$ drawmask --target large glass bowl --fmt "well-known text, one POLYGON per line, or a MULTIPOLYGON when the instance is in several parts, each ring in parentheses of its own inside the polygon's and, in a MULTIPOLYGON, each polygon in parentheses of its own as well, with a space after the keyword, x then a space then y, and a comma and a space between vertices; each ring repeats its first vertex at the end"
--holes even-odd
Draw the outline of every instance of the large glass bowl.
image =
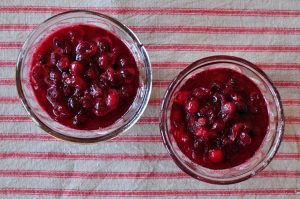
POLYGON ((141 116, 145 109, 149 100, 152 86, 152 70, 148 55, 144 47, 135 34, 125 25, 113 18, 99 13, 83 10, 76 10, 74 11, 65 12, 52 17, 42 23, 30 34, 24 43, 20 51, 17 62, 16 75, 16 83, 19 96, 25 108, 33 121, 44 130, 48 133, 58 138, 75 142, 80 142, 85 143, 103 141, 114 137, 127 130, 134 125, 141 116), (53 120, 43 109, 36 100, 30 81, 29 74, 32 55, 38 44, 46 37, 54 31, 63 26, 68 26, 74 24, 89 24, 100 27, 111 32, 124 42, 134 56, 139 72, 139 78, 140 84, 134 101, 127 112, 118 120, 115 123, 108 127, 95 130, 79 130, 67 127, 53 120))
POLYGON ((191 64, 180 73, 170 84, 164 96, 161 108, 160 128, 163 141, 169 153, 177 165, 188 174, 197 179, 203 181, 216 184, 225 184, 236 183, 247 179, 255 175, 269 164, 277 151, 281 142, 284 129, 284 117, 282 105, 279 94, 271 81, 263 71, 253 64, 243 59, 230 56, 212 56, 197 61, 191 64), (228 169, 218 170, 210 169, 199 165, 195 163, 182 153, 175 140, 171 131, 170 118, 171 109, 174 99, 174 95, 189 78, 201 71, 218 68, 226 68, 231 69, 243 74, 249 78, 255 83, 262 93, 267 105, 269 120, 269 125, 268 130, 261 145, 252 157, 242 164, 228 169))

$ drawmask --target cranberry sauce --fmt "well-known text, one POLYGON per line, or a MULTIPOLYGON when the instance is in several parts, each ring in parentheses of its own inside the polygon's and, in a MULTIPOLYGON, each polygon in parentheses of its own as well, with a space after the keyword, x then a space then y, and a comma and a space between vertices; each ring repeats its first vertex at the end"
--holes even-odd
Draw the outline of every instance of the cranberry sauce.
POLYGON ((211 69, 197 74, 190 78, 180 89, 175 95, 174 102, 171 109, 171 130, 179 147, 186 156, 196 163, 205 167, 213 169, 224 169, 233 167, 243 163, 248 159, 252 157, 261 144, 267 131, 269 123, 267 106, 263 96, 258 87, 246 76, 230 69, 211 69))
POLYGON ((139 76, 137 66, 133 56, 130 51, 124 43, 112 33, 98 27, 90 25, 77 24, 77 25, 63 27, 57 30, 40 42, 33 54, 30 73, 30 79, 37 101, 52 118, 64 125, 72 128, 89 130, 107 127, 123 116, 133 102, 139 85, 139 76))

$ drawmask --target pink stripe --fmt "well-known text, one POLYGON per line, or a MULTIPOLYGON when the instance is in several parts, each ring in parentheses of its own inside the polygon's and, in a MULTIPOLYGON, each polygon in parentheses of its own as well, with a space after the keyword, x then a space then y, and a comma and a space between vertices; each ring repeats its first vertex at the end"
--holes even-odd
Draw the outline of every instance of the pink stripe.
POLYGON ((270 34, 268 33, 275 34, 298 34, 300 33, 300 29, 298 28, 289 28, 267 27, 224 27, 202 26, 130 26, 131 29, 136 32, 159 32, 166 33, 164 32, 179 33, 203 33, 218 34, 222 33, 229 34, 227 33, 234 34, 270 34))
MULTIPOLYGON (((55 141, 58 140, 49 135, 45 134, 24 133, 3 133, 3 131, 0 135, 0 139, 3 140, 32 140, 51 141, 55 141)), ((144 136, 140 135, 138 136, 120 136, 108 141, 109 142, 161 142, 161 137, 159 136, 152 135, 144 136)))
POLYGON ((0 95, 0 103, 5 104, 9 104, 20 103, 20 100, 16 97, 11 96, 13 97, 7 97, 5 96, 1 97, 0 95))
MULTIPOLYGON (((297 89, 300 85, 300 81, 273 81, 274 84, 278 87, 290 88, 297 87, 297 89)), ((153 83, 153 87, 165 87, 169 86, 169 85, 171 81, 169 80, 154 80, 153 83)), ((1 79, 0 81, 1 83, 1 79)))
MULTIPOLYGON (((0 152, 0 158, 7 159, 17 159, 21 158, 40 159, 65 159, 88 160, 141 160, 145 160, 149 161, 156 160, 171 160, 169 154, 163 154, 165 153, 157 154, 94 154, 72 153, 50 152, 0 152)), ((300 153, 277 153, 275 157, 273 158, 278 159, 291 160, 300 159, 300 153)))
POLYGON ((147 161, 156 160, 170 160, 170 156, 167 154, 95 154, 71 153, 49 152, 0 152, 0 157, 3 158, 10 158, 15 159, 22 158, 43 159, 66 159, 87 160, 100 160, 98 159, 105 160, 149 160, 147 161))
MULTIPOLYGON (((214 52, 241 51, 245 51, 260 52, 264 51, 273 52, 299 52, 300 50, 300 46, 298 45, 224 45, 202 44, 149 44, 145 44, 147 50, 164 51, 172 50, 183 51, 205 51, 214 52)), ((20 48, 22 44, 23 43, 17 42, 0 42, 0 49, 20 48)))
MULTIPOLYGON (((28 117, 30 116, 22 115, 0 115, 0 122, 29 122, 32 120, 28 117)), ((137 124, 155 124, 159 123, 159 118, 157 117, 143 117, 138 120, 137 124)), ((296 123, 300 123, 300 117, 285 117, 286 124, 287 123, 291 123, 289 124, 296 123)))
POLYGON ((73 9, 86 9, 104 13, 113 14, 141 14, 139 15, 145 14, 168 15, 200 15, 233 16, 272 16, 291 17, 300 16, 300 11, 296 10, 272 10, 236 9, 219 9, 197 8, 166 8, 144 7, 143 8, 139 7, 132 8, 126 7, 100 7, 102 8, 96 7, 56 7, 34 6, 0 6, 0 12, 31 12, 42 13, 62 12, 67 11, 73 9))
MULTIPOLYGON (((284 106, 299 106, 300 104, 300 99, 282 99, 282 102, 284 106)), ((156 99, 150 99, 149 103, 147 104, 155 106, 160 106, 162 102, 162 99, 158 98, 154 98, 156 99)), ((0 101, 1 103, 1 99, 0 97, 0 101)))
POLYGON ((296 195, 300 190, 295 188, 289 189, 280 189, 282 188, 270 189, 265 188, 259 189, 199 189, 193 190, 188 189, 182 190, 124 190, 89 190, 67 189, 53 189, 45 188, 47 189, 29 188, 0 188, 0 194, 29 195, 55 195, 59 196, 63 195, 70 196, 95 196, 126 197, 153 197, 188 196, 211 196, 216 195, 220 196, 243 195, 296 195))
POLYGON ((15 61, 11 60, 3 60, 1 61, 0 62, 0 67, 8 67, 6 66, 11 67, 15 67, 15 61))
MULTIPOLYGON (((278 87, 283 87, 287 88, 294 87, 299 87, 300 85, 300 81, 273 81, 274 84, 278 87)), ((153 82, 153 86, 156 87, 165 87, 169 86, 169 85, 171 81, 169 80, 154 80, 153 82)), ((15 79, 7 78, 1 78, 0 81, 0 85, 15 85, 15 79)))
POLYGON ((3 31, 12 30, 31 30, 35 28, 36 26, 37 28, 37 24, 0 24, 0 30, 5 30, 3 31))
MULTIPOLYGON (((129 26, 133 31, 142 33, 146 32, 159 32, 166 33, 170 32, 175 33, 197 33, 224 34, 285 34, 283 35, 292 34, 300 34, 300 28, 290 28, 268 27, 228 27, 208 26, 129 26)), ((4 31, 8 31, 13 30, 13 31, 20 30, 31 30, 37 27, 38 24, 0 24, 0 30, 4 31)))
POLYGON ((147 50, 164 51, 172 50, 183 51, 200 51, 219 52, 238 51, 259 52, 265 51, 272 52, 299 52, 300 50, 300 46, 298 45, 259 45, 261 46, 255 45, 224 45, 202 44, 151 44, 147 45, 146 43, 145 47, 146 46, 147 50))
MULTIPOLYGON (((299 70, 300 68, 300 63, 256 63, 257 66, 262 69, 267 70, 280 70, 284 69, 293 70, 299 70)), ((162 69, 182 69, 186 67, 193 62, 153 62, 152 65, 153 68, 162 69)))
MULTIPOLYGON (((190 178, 190 176, 183 172, 109 172, 111 173, 105 172, 91 172, 69 171, 57 171, 35 170, 0 170, 0 176, 5 177, 35 177, 58 178, 73 178, 96 179, 120 179, 118 178, 127 179, 152 179, 173 178, 177 179, 184 178, 190 178)), ((257 177, 264 178, 271 177, 269 178, 278 177, 283 177, 296 178, 300 177, 300 171, 292 171, 276 170, 271 171, 263 171, 258 174, 257 177)))

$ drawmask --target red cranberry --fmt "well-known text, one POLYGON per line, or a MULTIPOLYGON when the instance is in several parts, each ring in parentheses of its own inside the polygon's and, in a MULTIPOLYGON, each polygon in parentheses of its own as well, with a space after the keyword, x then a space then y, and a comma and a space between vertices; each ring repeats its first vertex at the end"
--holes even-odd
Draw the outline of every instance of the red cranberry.
POLYGON ((223 131, 225 127, 225 123, 221 120, 217 120, 219 121, 214 122, 212 126, 212 130, 214 130, 218 132, 222 131, 222 129, 223 131))
POLYGON ((33 68, 32 73, 32 77, 35 82, 36 83, 41 84, 39 83, 43 82, 45 75, 46 72, 44 71, 46 70, 42 69, 44 68, 38 65, 37 65, 33 68))
POLYGON ((197 121, 199 125, 200 126, 205 126, 207 123, 207 119, 204 117, 200 117, 200 119, 199 117, 197 121))
POLYGON ((242 132, 239 137, 239 139, 240 143, 244 146, 250 145, 251 143, 251 138, 247 133, 243 132, 242 132))
POLYGON ((60 58, 58 62, 58 66, 61 71, 65 71, 65 70, 69 69, 70 62, 68 57, 66 56, 64 56, 60 58))
POLYGON ((119 95, 118 91, 114 89, 110 89, 108 92, 108 94, 106 102, 107 107, 111 110, 112 110, 116 109, 119 103, 119 95))
POLYGON ((188 91, 179 91, 175 96, 174 102, 183 105, 190 95, 192 93, 188 91))
POLYGON ((208 134, 210 134, 209 130, 205 127, 201 127, 197 129, 195 133, 196 136, 205 141, 205 140, 209 140, 210 139, 210 135, 208 134))
POLYGON ((210 151, 209 149, 208 157, 211 162, 215 163, 219 163, 223 161, 224 155, 222 151, 223 150, 217 149, 211 149, 210 151))
POLYGON ((52 41, 53 41, 54 46, 58 47, 59 48, 63 47, 64 43, 64 42, 61 38, 57 37, 54 37, 52 41))
POLYGON ((82 55, 88 57, 95 55, 97 52, 97 44, 94 42, 89 42, 81 40, 82 41, 79 41, 77 46, 76 47, 76 53, 80 55, 82 55))
POLYGON ((73 61, 71 64, 70 68, 70 72, 75 75, 79 75, 83 74, 84 70, 84 66, 81 62, 77 61, 73 61))
POLYGON ((80 90, 83 91, 87 88, 87 83, 83 78, 79 76, 75 76, 74 78, 73 85, 80 90))
POLYGON ((174 137, 176 137, 176 141, 177 140, 182 143, 186 143, 190 142, 191 139, 190 138, 187 134, 186 130, 183 128, 178 128, 174 130, 173 131, 174 137))
POLYGON ((177 122, 182 122, 183 120, 183 115, 181 111, 179 110, 175 110, 172 115, 174 121, 177 122))
POLYGON ((235 113, 236 109, 236 107, 234 103, 230 102, 226 102, 222 107, 221 110, 223 119, 224 118, 229 117, 233 115, 235 113))
POLYGON ((188 100, 185 106, 185 110, 190 113, 194 113, 198 112, 199 108, 199 103, 197 99, 190 99, 192 100, 188 100))
POLYGON ((244 127, 244 125, 240 123, 236 124, 234 124, 231 129, 231 131, 229 135, 229 138, 231 142, 234 142, 237 137, 243 129, 244 127))
POLYGON ((192 94, 196 97, 200 99, 208 95, 209 94, 209 90, 203 87, 199 87, 199 88, 194 89, 192 94))
POLYGON ((112 65, 111 60, 110 54, 108 53, 102 53, 98 60, 99 67, 103 69, 107 69, 108 68, 112 65))
POLYGON ((109 111, 105 104, 104 105, 103 101, 98 99, 94 106, 93 111, 93 113, 97 116, 103 116, 107 115, 109 111))

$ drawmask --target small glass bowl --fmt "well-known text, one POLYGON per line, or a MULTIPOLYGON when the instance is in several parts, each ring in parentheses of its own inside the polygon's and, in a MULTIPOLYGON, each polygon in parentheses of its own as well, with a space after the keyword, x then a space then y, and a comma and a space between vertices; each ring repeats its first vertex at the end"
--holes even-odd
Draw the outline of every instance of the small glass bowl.
POLYGON ((76 142, 85 143, 104 141, 110 139, 127 130, 134 125, 141 116, 146 107, 150 97, 152 86, 152 70, 149 58, 146 50, 137 37, 128 27, 115 19, 99 13, 83 10, 75 10, 73 11, 65 12, 52 17, 40 24, 28 37, 21 49, 17 60, 16 77, 16 84, 19 97, 22 101, 23 105, 33 121, 44 130, 48 133, 60 139, 76 142), (133 103, 128 110, 122 117, 109 127, 95 130, 79 130, 67 127, 57 122, 50 117, 39 104, 36 99, 31 85, 29 75, 31 59, 36 46, 46 37, 54 31, 63 26, 68 26, 74 24, 89 24, 100 27, 113 33, 123 41, 130 50, 134 57, 139 71, 139 77, 140 85, 133 103))
POLYGON ((230 184, 239 182, 247 179, 255 175, 269 164, 279 148, 284 130, 284 117, 282 105, 279 94, 271 81, 263 71, 253 64, 243 59, 230 56, 213 56, 211 57, 203 58, 191 64, 180 73, 170 84, 164 96, 161 108, 160 129, 164 144, 176 164, 186 173, 199 180, 215 184, 230 184), (244 163, 228 169, 218 170, 210 169, 199 165, 195 163, 182 153, 177 144, 171 131, 170 118, 170 113, 174 98, 174 94, 179 90, 186 81, 194 75, 205 70, 214 69, 217 68, 226 68, 231 69, 243 74, 249 78, 258 86, 264 97, 267 105, 269 116, 269 124, 268 131, 261 145, 256 152, 253 157, 249 159, 244 163))

